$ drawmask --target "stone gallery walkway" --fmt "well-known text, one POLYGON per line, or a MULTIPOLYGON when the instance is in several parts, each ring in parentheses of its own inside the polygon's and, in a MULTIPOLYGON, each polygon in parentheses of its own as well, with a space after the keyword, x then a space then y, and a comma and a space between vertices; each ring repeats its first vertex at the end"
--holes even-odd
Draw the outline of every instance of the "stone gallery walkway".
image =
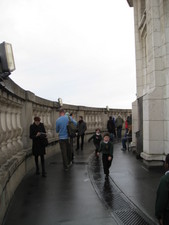
POLYGON ((115 225, 119 224, 132 225, 146 225, 157 224, 154 214, 154 208, 156 191, 160 177, 163 173, 162 169, 147 170, 141 160, 137 160, 133 152, 121 152, 121 143, 116 143, 114 151, 114 157, 110 173, 110 179, 105 181, 101 160, 96 159, 93 153, 94 149, 92 144, 86 144, 84 150, 75 153, 75 158, 74 163, 68 171, 63 170, 61 155, 59 154, 51 158, 46 161, 47 171, 47 177, 43 178, 34 174, 32 170, 23 180, 16 191, 5 218, 3 225, 19 224, 22 225, 106 225, 115 225))

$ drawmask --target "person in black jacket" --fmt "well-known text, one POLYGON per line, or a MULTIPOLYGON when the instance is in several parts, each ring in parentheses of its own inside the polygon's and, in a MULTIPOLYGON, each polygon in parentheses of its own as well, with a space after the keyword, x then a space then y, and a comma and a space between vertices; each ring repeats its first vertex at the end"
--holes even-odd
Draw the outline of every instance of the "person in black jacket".
POLYGON ((110 135, 110 140, 113 141, 114 137, 116 138, 115 123, 112 117, 113 116, 110 116, 108 121, 107 122, 107 129, 110 135))
POLYGON ((95 148, 95 153, 97 157, 97 153, 99 149, 101 140, 102 140, 102 136, 100 132, 100 130, 98 127, 95 131, 95 132, 88 140, 89 143, 93 138, 93 142, 96 149, 95 148))
POLYGON ((30 125, 30 137, 32 140, 32 152, 34 156, 35 160, 36 170, 36 174, 38 175, 40 174, 39 169, 38 159, 40 155, 41 160, 42 174, 43 177, 46 177, 45 164, 44 155, 46 154, 45 147, 46 144, 45 144, 47 136, 46 133, 45 129, 44 124, 40 122, 40 118, 38 117, 34 117, 34 123, 30 125))
POLYGON ((81 116, 80 115, 79 120, 77 126, 77 146, 76 150, 80 149, 79 148, 79 140, 81 137, 81 150, 83 150, 84 138, 85 132, 87 129, 86 122, 83 121, 83 117, 81 116))
POLYGON ((102 153, 102 159, 104 172, 105 176, 106 174, 105 179, 108 179, 109 175, 109 169, 110 169, 113 158, 113 142, 110 141, 110 137, 109 133, 105 133, 107 134, 104 134, 103 140, 100 145, 99 151, 97 153, 98 157, 101 151, 102 153))

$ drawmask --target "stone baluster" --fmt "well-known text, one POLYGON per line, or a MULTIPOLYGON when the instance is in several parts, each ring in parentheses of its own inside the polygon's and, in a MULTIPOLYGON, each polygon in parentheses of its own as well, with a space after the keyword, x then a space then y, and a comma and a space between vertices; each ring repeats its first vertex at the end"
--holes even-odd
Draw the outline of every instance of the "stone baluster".
MULTIPOLYGON (((42 118, 43 118, 42 120, 43 120, 43 123, 45 127, 46 133, 48 134, 48 131, 49 131, 49 124, 48 124, 48 120, 47 120, 47 109, 45 108, 45 111, 43 111, 43 113, 42 113, 42 118)), ((42 110, 43 110, 43 109, 42 110)))
POLYGON ((92 130, 96 129, 95 128, 94 121, 94 116, 92 112, 92 118, 91 116, 92 120, 92 130))
POLYGON ((86 116, 87 123, 87 127, 88 131, 91 129, 90 124, 90 118, 88 114, 86 116))
POLYGON ((22 109, 18 108, 15 115, 16 119, 17 134, 17 139, 18 147, 18 151, 22 150, 23 148, 23 144, 22 139, 23 129, 21 125, 21 110, 22 109))
POLYGON ((17 128, 17 116, 16 118, 17 113, 16 108, 13 108, 12 111, 11 115, 12 125, 13 134, 12 143, 13 147, 14 145, 14 150, 15 152, 14 153, 16 154, 19 147, 18 143, 17 142, 18 131, 17 128))
POLYGON ((0 111, 0 166, 1 166, 6 162, 8 158, 7 149, 7 144, 6 142, 7 138, 7 134, 6 119, 4 106, 1 106, 0 111))
POLYGON ((16 153, 16 151, 15 147, 12 142, 13 136, 14 138, 14 133, 15 133, 13 129, 12 128, 12 109, 9 105, 7 108, 6 117, 7 133, 7 149, 9 158, 13 156, 12 155, 16 153))
POLYGON ((98 125, 101 130, 103 129, 103 124, 101 119, 101 115, 99 113, 98 118, 98 125))
POLYGON ((98 117, 96 113, 95 116, 95 128, 96 130, 99 126, 98 121, 98 117))
POLYGON ((47 131, 48 137, 52 137, 52 129, 51 118, 50 114, 51 116, 50 111, 48 108, 47 116, 47 120, 48 132, 47 131))

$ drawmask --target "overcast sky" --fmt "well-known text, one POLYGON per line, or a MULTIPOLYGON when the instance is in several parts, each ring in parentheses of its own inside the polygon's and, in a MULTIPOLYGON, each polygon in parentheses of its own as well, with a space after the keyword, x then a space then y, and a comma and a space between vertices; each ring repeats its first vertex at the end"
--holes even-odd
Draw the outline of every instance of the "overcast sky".
POLYGON ((130 8, 126 0, 27 0, 0 0, 1 15, 0 24, 0 43, 4 41, 12 44, 16 66, 16 70, 11 74, 10 78, 25 90, 28 90, 43 98, 55 101, 61 96, 63 103, 69 104, 98 107, 121 108, 131 108, 131 104, 136 98, 135 48, 134 33, 134 25, 133 8, 130 8))

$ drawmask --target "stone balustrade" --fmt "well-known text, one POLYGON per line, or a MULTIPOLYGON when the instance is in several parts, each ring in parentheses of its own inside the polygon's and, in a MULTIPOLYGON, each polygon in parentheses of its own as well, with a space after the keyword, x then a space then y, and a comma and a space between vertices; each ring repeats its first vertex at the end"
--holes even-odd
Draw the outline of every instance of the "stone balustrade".
MULTIPOLYGON (((44 124, 49 140, 49 145, 47 148, 47 153, 46 157, 49 157, 55 154, 59 151, 58 136, 55 131, 55 126, 56 120, 59 116, 59 103, 40 98, 30 91, 26 91, 21 88, 10 79, 8 79, 0 83, 0 202, 1 206, 0 215, 0 224, 1 224, 10 201, 17 187, 23 178, 34 166, 34 162, 31 151, 31 146, 32 142, 29 137, 29 128, 33 121, 34 116, 39 116, 44 124)), ((110 115, 116 117, 120 113, 123 118, 125 119, 127 115, 131 114, 131 110, 111 109, 108 111, 104 108, 96 108, 64 104, 63 107, 66 112, 73 112, 77 121, 82 115, 87 124, 87 128, 86 137, 95 131, 95 129, 99 127, 102 131, 106 131, 107 120, 110 115)))

